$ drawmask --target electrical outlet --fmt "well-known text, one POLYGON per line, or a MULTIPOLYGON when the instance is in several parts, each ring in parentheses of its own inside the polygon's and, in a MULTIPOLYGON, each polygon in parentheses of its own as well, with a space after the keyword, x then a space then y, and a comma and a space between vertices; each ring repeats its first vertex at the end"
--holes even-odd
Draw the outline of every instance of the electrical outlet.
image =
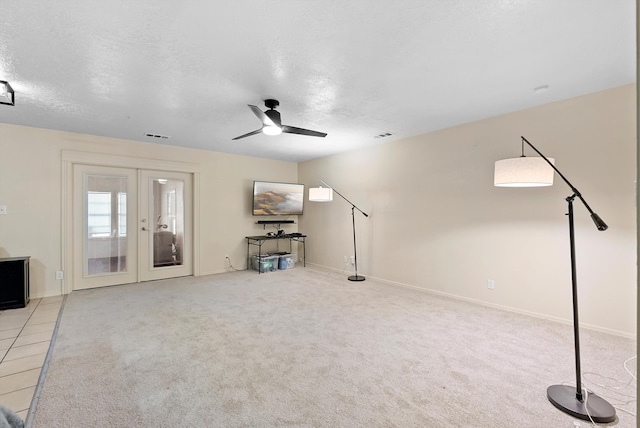
POLYGON ((491 290, 495 289, 495 281, 492 279, 488 279, 487 285, 488 289, 492 289, 491 290))
POLYGON ((55 276, 56 280, 60 280, 64 279, 64 276, 63 271, 56 271, 55 276))
POLYGON ((355 263, 355 257, 353 256, 352 255, 350 259, 351 265, 354 265, 355 263))

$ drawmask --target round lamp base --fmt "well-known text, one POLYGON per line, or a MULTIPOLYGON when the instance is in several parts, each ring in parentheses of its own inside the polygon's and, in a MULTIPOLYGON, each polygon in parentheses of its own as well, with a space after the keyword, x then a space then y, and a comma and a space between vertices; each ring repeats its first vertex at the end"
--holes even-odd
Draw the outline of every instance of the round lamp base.
POLYGON ((553 385, 547 388, 547 397, 552 404, 560 410, 582 420, 592 420, 597 423, 607 423, 616 420, 616 412, 612 405, 602 398, 594 394, 590 393, 584 397, 586 402, 578 400, 576 396, 576 387, 565 385, 553 385))

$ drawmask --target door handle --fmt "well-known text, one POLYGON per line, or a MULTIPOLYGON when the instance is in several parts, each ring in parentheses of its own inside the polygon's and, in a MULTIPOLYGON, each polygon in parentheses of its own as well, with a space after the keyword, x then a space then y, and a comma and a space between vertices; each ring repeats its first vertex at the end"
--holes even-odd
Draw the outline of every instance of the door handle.
POLYGON ((141 230, 143 231, 147 231, 147 228, 146 227, 142 227, 141 230))

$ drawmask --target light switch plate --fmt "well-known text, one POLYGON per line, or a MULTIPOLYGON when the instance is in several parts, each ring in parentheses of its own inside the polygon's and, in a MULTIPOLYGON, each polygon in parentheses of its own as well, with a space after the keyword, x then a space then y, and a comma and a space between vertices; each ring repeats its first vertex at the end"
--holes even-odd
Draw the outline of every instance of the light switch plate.
POLYGON ((7 206, 5 205, 0 205, 0 215, 6 215, 7 213, 7 206))

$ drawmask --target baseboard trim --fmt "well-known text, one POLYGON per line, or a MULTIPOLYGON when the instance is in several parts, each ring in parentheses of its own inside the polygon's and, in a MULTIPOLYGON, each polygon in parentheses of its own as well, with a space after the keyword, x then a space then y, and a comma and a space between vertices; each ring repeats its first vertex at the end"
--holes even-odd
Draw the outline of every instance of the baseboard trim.
MULTIPOLYGON (((363 275, 366 277, 384 283, 391 285, 415 290, 439 296, 467 302, 519 314, 524 315, 568 325, 574 325, 572 320, 517 308, 509 306, 497 304, 481 300, 435 290, 418 286, 376 277, 369 275, 363 275)), ((626 338, 636 340, 636 334, 580 322, 580 328, 604 333, 626 338)), ((346 271, 306 261, 308 265, 335 272, 344 273, 346 271)))

